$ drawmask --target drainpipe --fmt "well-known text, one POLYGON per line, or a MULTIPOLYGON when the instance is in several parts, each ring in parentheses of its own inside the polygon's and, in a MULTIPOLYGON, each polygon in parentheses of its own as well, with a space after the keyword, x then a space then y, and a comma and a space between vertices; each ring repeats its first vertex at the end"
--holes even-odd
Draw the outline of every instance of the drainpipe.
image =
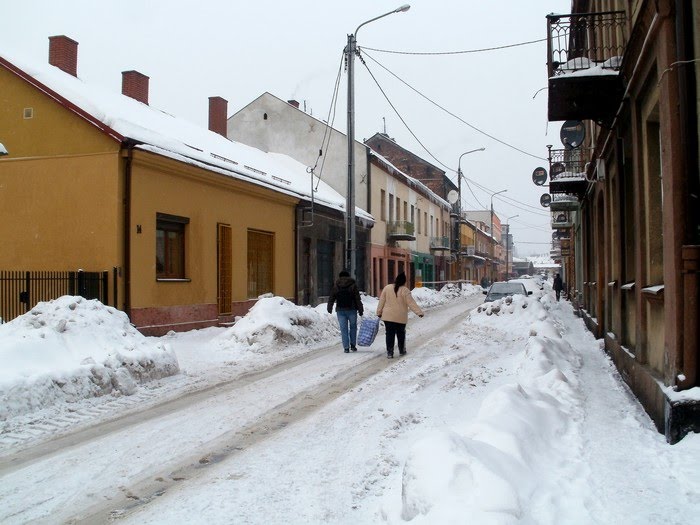
POLYGON ((130 272, 130 259, 131 245, 130 241, 131 225, 131 202, 132 170, 133 150, 135 143, 130 140, 125 141, 126 149, 126 154, 124 170, 124 237, 123 241, 124 259, 123 263, 124 273, 124 311, 130 318, 131 314, 130 272))

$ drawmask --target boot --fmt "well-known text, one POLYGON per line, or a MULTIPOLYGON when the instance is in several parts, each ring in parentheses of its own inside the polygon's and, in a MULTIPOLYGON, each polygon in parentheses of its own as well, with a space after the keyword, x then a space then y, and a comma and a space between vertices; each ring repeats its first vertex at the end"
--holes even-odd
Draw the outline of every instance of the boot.
POLYGON ((392 358, 394 357, 394 353, 393 348, 387 350, 387 358, 391 359, 392 358))

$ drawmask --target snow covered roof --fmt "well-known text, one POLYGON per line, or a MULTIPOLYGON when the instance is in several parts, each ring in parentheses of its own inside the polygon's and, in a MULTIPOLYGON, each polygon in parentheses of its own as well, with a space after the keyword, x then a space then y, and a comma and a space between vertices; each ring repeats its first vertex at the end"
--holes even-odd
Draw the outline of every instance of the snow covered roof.
MULTIPOLYGON (((238 179, 243 180, 303 199, 311 200, 311 176, 304 165, 284 155, 270 154, 249 146, 229 140, 225 137, 124 95, 87 83, 48 64, 37 64, 0 52, 0 66, 4 67, 117 140, 131 139, 141 144, 138 149, 150 151, 238 179)), ((313 199, 320 204, 339 210, 345 210, 345 198, 327 184, 317 179, 313 181, 313 199)), ((356 217, 373 222, 372 215, 356 207, 356 217)))
POLYGON ((451 206, 448 201, 445 200, 435 193, 418 179, 416 179, 408 175, 394 165, 386 158, 369 147, 371 156, 372 155, 377 159, 379 163, 384 165, 390 173, 396 173, 405 178, 409 186, 412 186, 416 188, 422 193, 431 199, 435 203, 442 206, 450 208, 451 206))

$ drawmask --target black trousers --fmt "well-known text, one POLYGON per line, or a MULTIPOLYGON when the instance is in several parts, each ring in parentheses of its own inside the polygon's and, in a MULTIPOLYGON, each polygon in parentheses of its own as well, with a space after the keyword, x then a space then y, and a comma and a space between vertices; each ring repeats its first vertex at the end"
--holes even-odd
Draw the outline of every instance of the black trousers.
POLYGON ((393 353, 395 338, 398 340, 398 347, 400 352, 405 351, 405 346, 406 324, 399 323, 388 321, 384 321, 386 338, 386 347, 388 353, 393 353))

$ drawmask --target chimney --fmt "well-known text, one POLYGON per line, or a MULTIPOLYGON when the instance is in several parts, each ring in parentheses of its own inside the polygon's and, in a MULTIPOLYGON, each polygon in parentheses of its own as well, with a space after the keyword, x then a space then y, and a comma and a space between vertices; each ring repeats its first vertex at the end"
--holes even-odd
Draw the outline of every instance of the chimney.
POLYGON ((227 125, 227 101, 221 97, 217 96, 209 97, 209 130, 226 137, 227 125))
POLYGON ((298 109, 300 105, 298 101, 294 100, 288 100, 288 104, 292 105, 293 106, 298 109))
POLYGON ((149 87, 149 77, 140 73, 136 70, 122 72, 122 94, 148 105, 149 87))
POLYGON ((63 35, 49 37, 49 63, 54 66, 71 75, 77 77, 77 54, 78 42, 75 41, 63 35))

